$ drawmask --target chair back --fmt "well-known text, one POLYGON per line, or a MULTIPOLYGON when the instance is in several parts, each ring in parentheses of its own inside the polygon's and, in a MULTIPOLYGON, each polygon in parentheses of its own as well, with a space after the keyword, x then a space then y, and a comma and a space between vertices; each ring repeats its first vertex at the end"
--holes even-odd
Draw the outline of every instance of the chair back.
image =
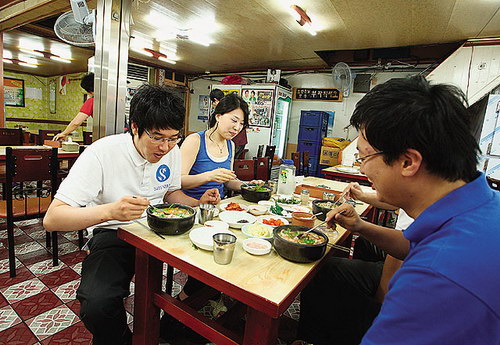
POLYGON ((277 147, 273 145, 269 145, 266 147, 265 156, 271 158, 269 159, 273 160, 276 148, 277 147))
POLYGON ((23 130, 20 128, 12 129, 14 128, 0 128, 0 146, 21 146, 23 145, 24 137, 23 130))
POLYGON ((254 158, 256 169, 255 167, 256 173, 256 174, 255 178, 259 180, 268 181, 270 176, 270 168, 269 170, 270 161, 268 157, 258 157, 254 158))
POLYGON ((91 132, 84 131, 83 134, 83 143, 84 145, 88 145, 92 144, 92 137, 93 133, 91 132))
POLYGON ((303 171, 302 172, 305 177, 309 176, 309 151, 303 151, 302 154, 302 167, 303 171))
POLYGON ((265 145, 259 145, 258 148, 257 156, 256 156, 257 158, 262 157, 263 157, 265 145))
POLYGON ((58 130, 39 130, 38 139, 37 137, 38 143, 39 145, 43 145, 45 140, 53 140, 54 136, 61 132, 58 130))
POLYGON ((296 173, 297 175, 301 175, 302 174, 301 163, 301 153, 299 152, 293 152, 291 155, 291 157, 294 163, 294 165, 296 169, 296 173))
POLYGON ((236 159, 235 161, 234 159, 233 169, 239 180, 247 181, 255 179, 255 165, 254 160, 244 160, 236 159))
POLYGON ((500 180, 492 178, 492 177, 487 176, 486 178, 488 183, 491 188, 497 191, 500 191, 500 180))
POLYGON ((31 148, 18 148, 6 147, 6 181, 17 182, 39 181, 46 180, 51 180, 55 177, 54 172, 58 170, 57 148, 48 149, 40 148, 35 149, 31 148))

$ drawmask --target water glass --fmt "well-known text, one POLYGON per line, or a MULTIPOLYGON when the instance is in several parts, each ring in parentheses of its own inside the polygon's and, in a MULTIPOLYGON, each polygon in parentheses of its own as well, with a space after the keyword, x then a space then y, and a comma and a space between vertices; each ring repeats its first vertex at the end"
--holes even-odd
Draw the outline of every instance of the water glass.
POLYGON ((232 260, 233 255, 236 241, 236 236, 226 233, 218 233, 213 235, 213 241, 214 245, 213 247, 214 261, 218 264, 224 265, 229 264, 232 260))
POLYGON ((210 204, 201 204, 199 207, 200 211, 199 216, 199 223, 201 224, 205 224, 205 222, 212 220, 215 216, 216 208, 214 205, 210 204))

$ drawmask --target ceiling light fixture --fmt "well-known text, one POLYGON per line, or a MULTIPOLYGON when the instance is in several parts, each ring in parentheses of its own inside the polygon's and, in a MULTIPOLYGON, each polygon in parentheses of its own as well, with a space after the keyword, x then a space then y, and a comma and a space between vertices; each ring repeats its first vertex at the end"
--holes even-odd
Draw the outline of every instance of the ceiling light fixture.
POLYGON ((312 22, 310 18, 307 14, 305 10, 303 10, 300 6, 296 5, 290 5, 291 13, 299 25, 304 26, 304 27, 311 35, 315 36, 316 32, 312 26, 312 22))
POLYGON ((39 66, 36 64, 32 63, 21 60, 14 58, 3 58, 3 62, 10 63, 21 66, 33 68, 37 68, 39 66))
POLYGON ((59 55, 49 52, 36 49, 18 48, 22 51, 26 53, 45 58, 65 63, 71 63, 71 59, 64 58, 59 55))

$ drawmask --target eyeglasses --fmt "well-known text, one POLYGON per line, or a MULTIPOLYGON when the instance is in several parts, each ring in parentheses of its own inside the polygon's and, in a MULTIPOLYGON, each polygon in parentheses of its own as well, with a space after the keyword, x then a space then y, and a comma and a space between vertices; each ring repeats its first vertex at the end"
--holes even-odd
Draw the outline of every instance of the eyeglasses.
POLYGON ((146 133, 153 143, 160 145, 161 144, 168 143, 169 145, 173 145, 177 144, 182 140, 182 136, 177 138, 167 138, 154 136, 149 133, 148 130, 144 129, 145 133, 146 133))
POLYGON ((355 159, 356 163, 360 164, 360 165, 368 158, 377 155, 385 153, 383 151, 379 151, 363 156, 364 157, 359 157, 359 153, 355 153, 355 159))

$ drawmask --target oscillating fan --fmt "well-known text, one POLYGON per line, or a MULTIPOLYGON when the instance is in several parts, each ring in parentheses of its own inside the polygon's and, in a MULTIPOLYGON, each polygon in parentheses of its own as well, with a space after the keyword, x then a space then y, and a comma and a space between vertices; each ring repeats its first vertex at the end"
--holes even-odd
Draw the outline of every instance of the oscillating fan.
POLYGON ((56 21, 54 28, 56 35, 63 41, 72 45, 84 47, 89 47, 94 45, 95 29, 95 10, 89 11, 85 0, 70 0, 72 11, 62 14, 56 21))
POLYGON ((332 70, 333 82, 335 87, 341 90, 343 97, 349 97, 352 88, 354 77, 349 66, 346 63, 340 62, 334 66, 332 70))

